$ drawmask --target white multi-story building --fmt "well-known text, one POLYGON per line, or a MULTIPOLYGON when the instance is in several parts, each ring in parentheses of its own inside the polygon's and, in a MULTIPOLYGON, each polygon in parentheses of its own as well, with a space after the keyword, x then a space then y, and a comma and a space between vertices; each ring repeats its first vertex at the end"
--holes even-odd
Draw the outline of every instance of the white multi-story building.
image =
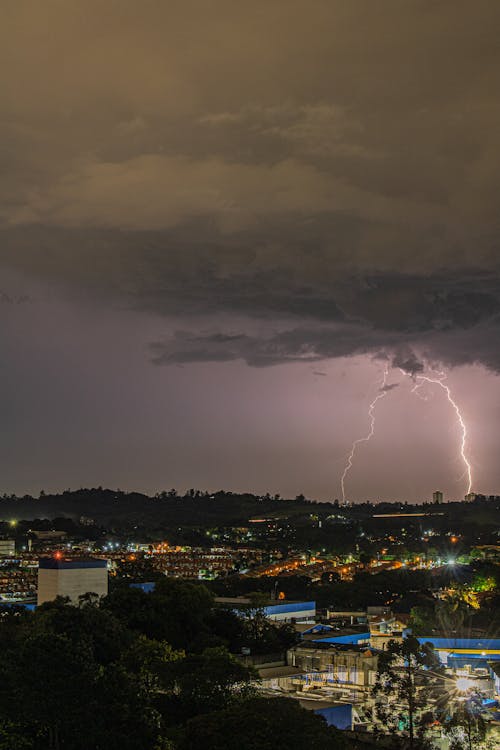
POLYGON ((78 604, 80 596, 90 593, 96 594, 99 598, 108 594, 108 578, 107 561, 102 559, 68 559, 52 557, 47 557, 39 559, 38 580, 38 592, 37 601, 38 605, 48 601, 54 600, 57 596, 68 597, 72 603, 78 604))

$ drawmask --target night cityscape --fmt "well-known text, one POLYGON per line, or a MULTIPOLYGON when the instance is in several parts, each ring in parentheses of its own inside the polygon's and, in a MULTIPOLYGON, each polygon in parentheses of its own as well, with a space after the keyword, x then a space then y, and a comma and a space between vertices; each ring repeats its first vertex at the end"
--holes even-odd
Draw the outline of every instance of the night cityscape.
POLYGON ((500 194, 500 6, 490 0, 348 0, 256 0, 252 3, 192 0, 0 0, 0 339, 0 750, 500 750, 500 277, 498 198, 500 194))

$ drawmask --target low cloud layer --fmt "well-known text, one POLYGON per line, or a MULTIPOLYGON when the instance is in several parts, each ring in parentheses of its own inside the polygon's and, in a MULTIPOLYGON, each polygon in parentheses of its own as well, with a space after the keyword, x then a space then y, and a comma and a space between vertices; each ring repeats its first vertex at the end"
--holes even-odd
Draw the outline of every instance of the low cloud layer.
POLYGON ((205 3, 67 2, 23 0, 8 7, 0 33, 0 83, 3 92, 0 149, 4 164, 0 179, 0 265, 23 274, 51 280, 68 297, 95 295, 108 304, 168 318, 168 329, 180 332, 150 344, 153 363, 242 360, 257 366, 368 353, 392 357, 395 364, 415 373, 425 358, 450 364, 478 362, 499 371, 500 259, 498 216, 500 133, 498 28, 500 8, 492 2, 442 2, 290 2, 284 15, 282 2, 220 3, 215 11, 205 3))

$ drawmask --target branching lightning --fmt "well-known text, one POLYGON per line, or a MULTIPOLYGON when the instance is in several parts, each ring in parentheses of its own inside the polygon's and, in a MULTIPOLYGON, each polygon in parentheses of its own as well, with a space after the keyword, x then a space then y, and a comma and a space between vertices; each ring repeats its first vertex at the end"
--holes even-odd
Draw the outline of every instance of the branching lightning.
MULTIPOLYGON (((428 401, 428 395, 419 392, 425 383, 437 385, 445 392, 448 401, 456 415, 461 434, 459 452, 460 458, 465 468, 464 472, 460 478, 467 477, 467 487, 466 494, 471 493, 473 481, 472 472, 472 465, 467 454, 467 440, 468 436, 467 427, 459 407, 452 395, 450 387, 444 382, 448 376, 445 372, 434 370, 435 376, 412 373, 400 368, 400 372, 405 376, 411 377, 414 383, 411 392, 424 401, 428 401)), ((342 500, 346 502, 345 484, 347 476, 353 466, 357 449, 360 444, 369 442, 375 433, 375 409, 378 402, 387 395, 388 391, 395 386, 388 386, 387 381, 390 366, 386 365, 378 393, 370 404, 368 410, 368 414, 370 421, 370 428, 367 435, 354 441, 341 477, 342 500)))
MULTIPOLYGON (((418 392, 424 382, 435 384, 440 386, 445 392, 448 400, 456 413, 461 432, 460 453, 461 459, 465 467, 464 475, 467 477, 467 489, 466 494, 471 493, 472 483, 472 466, 466 455, 467 429, 458 405, 453 398, 449 386, 443 382, 447 377, 445 373, 439 372, 436 378, 423 375, 417 375, 413 376, 415 380, 421 382, 416 382, 412 390, 414 394, 425 400, 427 399, 418 392)), ((401 370, 406 375, 410 374, 401 370)))
MULTIPOLYGON (((461 431, 460 452, 461 459, 465 467, 464 475, 467 477, 467 489, 466 494, 470 494, 472 487, 472 466, 466 455, 467 428, 458 405, 451 395, 451 391, 448 385, 443 382, 447 376, 441 372, 437 378, 433 378, 422 375, 416 375, 416 380, 435 384, 440 386, 445 392, 448 400, 456 414, 461 431)), ((422 383, 417 383, 413 389, 414 393, 422 383)))
POLYGON ((384 371, 383 379, 378 393, 371 403, 368 410, 368 415, 370 419, 370 429, 368 433, 365 437, 357 439, 353 442, 349 456, 341 478, 341 483, 342 497, 344 504, 346 500, 345 489, 345 480, 353 464, 354 457, 358 446, 362 443, 366 443, 373 437, 375 429, 375 409, 377 402, 387 395, 387 390, 385 390, 389 369, 387 364, 384 371))

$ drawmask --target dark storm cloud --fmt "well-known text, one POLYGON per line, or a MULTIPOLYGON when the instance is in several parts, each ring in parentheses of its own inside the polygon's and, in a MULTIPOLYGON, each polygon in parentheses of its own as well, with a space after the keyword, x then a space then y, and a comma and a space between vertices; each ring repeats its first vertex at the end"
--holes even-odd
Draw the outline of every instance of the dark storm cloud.
MULTIPOLYGON (((199 361, 226 361, 242 359, 252 366, 261 367, 294 362, 309 362, 366 353, 377 353, 380 357, 386 347, 392 349, 398 347, 399 335, 389 332, 375 332, 364 327, 352 325, 341 325, 333 328, 319 324, 308 329, 304 326, 280 331, 270 335, 259 335, 207 333, 200 335, 178 330, 170 339, 151 343, 152 361, 156 364, 169 364, 199 361)), ((399 362, 404 362, 408 372, 416 372, 418 368, 416 357, 408 350, 405 357, 400 358, 396 355, 393 361, 393 366, 404 366, 399 362)))
POLYGON ((399 386, 399 383, 395 383, 391 384, 387 384, 383 386, 380 390, 383 392, 388 392, 392 390, 393 390, 399 386))
POLYGON ((407 347, 405 347, 401 350, 397 351, 392 360, 392 366, 396 367, 413 376, 424 371, 425 367, 424 362, 418 358, 416 354, 407 347))
POLYGON ((0 263, 23 273, 57 281, 69 296, 94 294, 112 304, 162 316, 182 332, 151 345, 154 363, 243 360, 257 366, 367 353, 386 356, 408 372, 418 372, 425 358, 455 364, 477 361, 499 371, 500 259, 498 236, 500 72, 497 32, 500 7, 490 2, 342 2, 288 2, 285 21, 282 2, 226 3, 141 3, 134 1, 43 3, 21 0, 7 8, 0 33, 0 83, 3 93, 0 149, 4 162, 0 184, 0 263))

